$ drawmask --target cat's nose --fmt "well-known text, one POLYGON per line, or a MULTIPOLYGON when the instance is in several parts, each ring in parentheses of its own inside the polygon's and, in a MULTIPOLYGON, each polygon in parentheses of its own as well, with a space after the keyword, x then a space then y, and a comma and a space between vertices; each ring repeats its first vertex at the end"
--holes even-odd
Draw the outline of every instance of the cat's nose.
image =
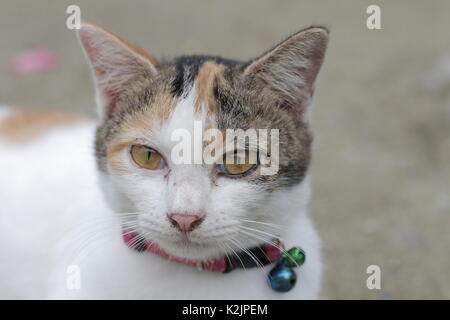
POLYGON ((187 214, 173 213, 168 215, 169 220, 172 224, 172 225, 178 229, 183 232, 189 232, 193 230, 202 223, 203 219, 204 218, 194 214, 187 214))

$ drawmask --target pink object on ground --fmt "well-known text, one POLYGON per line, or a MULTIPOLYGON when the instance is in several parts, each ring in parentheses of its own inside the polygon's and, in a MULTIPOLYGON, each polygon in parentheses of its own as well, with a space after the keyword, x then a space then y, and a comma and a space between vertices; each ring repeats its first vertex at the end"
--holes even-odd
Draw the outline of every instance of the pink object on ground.
POLYGON ((9 68, 10 72, 16 75, 24 75, 49 70, 55 67, 57 63, 57 57, 54 52, 44 48, 39 48, 35 49, 29 50, 15 56, 9 63, 9 68))

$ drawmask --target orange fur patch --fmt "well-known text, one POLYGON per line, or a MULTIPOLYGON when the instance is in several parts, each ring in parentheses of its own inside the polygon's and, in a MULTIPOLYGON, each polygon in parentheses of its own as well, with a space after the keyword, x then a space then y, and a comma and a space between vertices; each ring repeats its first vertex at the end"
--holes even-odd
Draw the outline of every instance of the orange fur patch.
POLYGON ((118 173, 125 173, 125 174, 129 173, 124 167, 122 164, 123 160, 122 153, 125 148, 127 148, 130 143, 118 143, 107 149, 107 153, 106 154, 108 166, 115 172, 118 173))
POLYGON ((143 116, 145 118, 149 118, 151 119, 155 117, 159 119, 160 123, 163 123, 169 119, 169 117, 177 105, 178 99, 173 96, 168 92, 158 92, 155 97, 151 106, 146 111, 143 116))
POLYGON ((0 119, 0 137, 12 142, 17 143, 29 142, 38 138, 47 132, 54 128, 67 126, 75 124, 88 119, 81 115, 57 110, 47 109, 41 109, 37 110, 18 110, 13 112, 5 117, 0 119))
POLYGON ((219 78, 222 74, 224 70, 225 66, 211 61, 206 61, 201 67, 198 72, 196 83, 197 96, 195 100, 194 106, 196 112, 200 112, 202 106, 206 106, 207 110, 209 114, 217 112, 217 104, 215 99, 213 90, 215 80, 219 78))
POLYGON ((122 153, 124 148, 135 142, 134 137, 144 136, 152 131, 155 124, 162 124, 167 120, 174 109, 178 100, 167 92, 158 92, 155 97, 152 105, 140 112, 135 113, 131 118, 127 119, 125 123, 122 124, 120 131, 107 148, 106 156, 106 160, 110 168, 116 172, 123 173, 128 173, 121 164, 123 160, 122 153))

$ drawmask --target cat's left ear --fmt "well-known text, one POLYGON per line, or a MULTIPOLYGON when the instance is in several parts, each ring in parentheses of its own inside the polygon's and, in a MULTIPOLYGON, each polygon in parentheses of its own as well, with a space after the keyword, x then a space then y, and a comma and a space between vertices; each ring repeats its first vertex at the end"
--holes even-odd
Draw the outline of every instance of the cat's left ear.
POLYGON ((157 73, 157 63, 156 59, 139 47, 132 45, 115 35, 96 25, 90 23, 84 22, 78 32, 78 36, 86 55, 92 69, 96 86, 97 96, 97 102, 101 119, 108 118, 115 111, 117 100, 122 92, 127 88, 133 80, 143 76, 149 78, 154 77, 157 73))
POLYGON ((258 58, 252 61, 244 70, 244 76, 257 88, 270 89, 271 95, 275 96, 282 106, 291 109, 295 118, 301 121, 308 121, 307 116, 307 108, 311 102, 314 91, 314 86, 316 78, 323 62, 328 41, 328 37, 329 33, 327 29, 320 27, 311 27, 311 28, 303 30, 291 36, 258 58))

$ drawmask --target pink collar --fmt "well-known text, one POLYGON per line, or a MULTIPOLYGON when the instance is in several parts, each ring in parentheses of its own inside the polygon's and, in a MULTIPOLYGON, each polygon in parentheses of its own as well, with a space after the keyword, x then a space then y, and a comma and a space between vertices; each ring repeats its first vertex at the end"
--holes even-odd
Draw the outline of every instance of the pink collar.
POLYGON ((222 257, 214 260, 206 261, 200 261, 177 257, 167 253, 156 244, 148 240, 144 240, 139 238, 138 234, 123 231, 122 237, 126 245, 138 251, 148 251, 170 261, 186 265, 192 267, 196 267, 201 270, 206 270, 214 272, 219 272, 226 273, 238 268, 251 268, 260 265, 265 265, 270 264, 277 260, 280 254, 282 245, 279 240, 275 240, 273 245, 271 244, 266 244, 259 247, 250 248, 246 250, 247 252, 242 251, 237 253, 237 257, 222 257))

